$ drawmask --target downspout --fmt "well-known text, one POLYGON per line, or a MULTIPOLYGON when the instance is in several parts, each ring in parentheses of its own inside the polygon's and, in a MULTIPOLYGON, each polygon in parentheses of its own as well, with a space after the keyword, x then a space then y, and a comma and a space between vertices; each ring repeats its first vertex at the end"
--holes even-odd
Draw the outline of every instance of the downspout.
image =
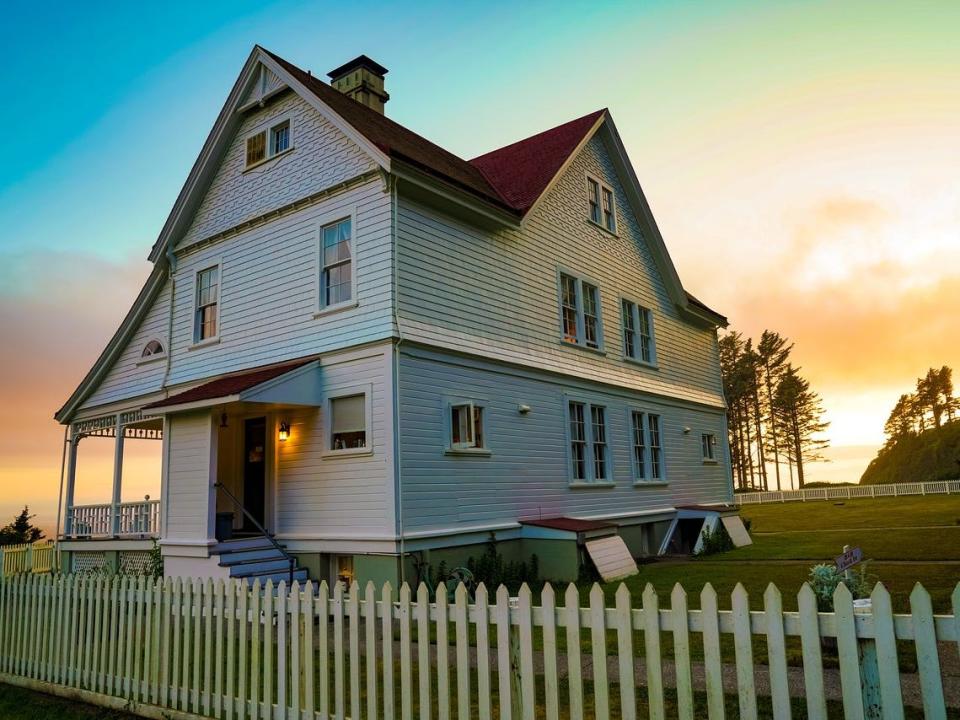
POLYGON ((173 343, 173 316, 175 292, 175 271, 177 263, 176 257, 169 243, 166 249, 166 255, 168 266, 168 276, 170 280, 170 295, 168 307, 168 326, 165 368, 161 388, 165 390, 167 386, 172 365, 173 343))
MULTIPOLYGON (((166 391, 172 366, 173 344, 173 322, 175 291, 175 272, 177 261, 171 244, 168 243, 165 253, 168 265, 168 276, 170 280, 170 294, 168 306, 168 328, 165 366, 161 389, 166 391)), ((165 538, 167 523, 169 499, 169 484, 165 481, 164 474, 169 473, 171 454, 171 444, 168 437, 170 425, 168 418, 164 415, 163 422, 163 454, 161 472, 161 501, 160 534, 161 539, 165 538)))
POLYGON ((61 529, 61 519, 63 507, 63 498, 65 474, 65 464, 67 447, 69 440, 69 433, 70 425, 69 423, 64 426, 64 435, 61 464, 60 482, 59 487, 57 517, 55 531, 55 538, 59 537, 61 529))
POLYGON ((391 206, 391 238, 393 253, 393 318, 398 338, 393 351, 392 373, 393 395, 394 471, 395 485, 395 529, 399 542, 400 583, 405 582, 405 548, 402 501, 402 476, 399 389, 399 353, 403 338, 400 321, 399 306, 399 246, 397 234, 397 218, 398 200, 397 185, 400 180, 393 174, 390 178, 391 206))

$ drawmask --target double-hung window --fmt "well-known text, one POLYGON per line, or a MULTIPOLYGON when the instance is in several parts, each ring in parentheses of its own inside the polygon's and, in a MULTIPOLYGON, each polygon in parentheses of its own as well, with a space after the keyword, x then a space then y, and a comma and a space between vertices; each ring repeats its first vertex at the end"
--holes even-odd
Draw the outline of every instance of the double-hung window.
POLYGON ((625 358, 649 364, 655 364, 655 349, 652 314, 650 310, 624 298, 621 302, 621 310, 623 333, 623 350, 625 358))
POLYGON ((701 435, 702 457, 704 462, 714 462, 716 459, 715 455, 716 439, 715 434, 705 433, 701 435))
POLYGON ((638 410, 630 410, 630 416, 633 466, 634 478, 635 482, 661 482, 665 479, 663 466, 661 436, 661 419, 659 415, 638 410))
POLYGON ((616 219, 614 194, 611 188, 596 178, 587 176, 588 217, 591 222, 602 227, 612 233, 616 233, 616 219))
POLYGON ((194 342, 197 343, 218 337, 219 297, 219 266, 213 266, 200 271, 196 274, 195 307, 194 342))
POLYGON ((481 450, 485 448, 484 424, 484 408, 472 402, 458 402, 450 404, 450 449, 456 451, 481 450))
POLYGON ((601 315, 599 289, 595 284, 566 273, 560 273, 561 332, 563 341, 592 349, 600 349, 602 344, 601 315))
POLYGON ((252 167, 283 153, 291 149, 291 120, 287 118, 269 127, 258 131, 246 138, 245 153, 245 169, 252 167))
POLYGON ((571 477, 573 482, 607 482, 612 481, 606 423, 606 410, 605 406, 576 401, 568 401, 569 440, 571 477))
POLYGON ((350 217, 324 226, 321 231, 321 269, 320 286, 321 308, 324 309, 350 302, 353 296, 352 239, 352 222, 350 217))

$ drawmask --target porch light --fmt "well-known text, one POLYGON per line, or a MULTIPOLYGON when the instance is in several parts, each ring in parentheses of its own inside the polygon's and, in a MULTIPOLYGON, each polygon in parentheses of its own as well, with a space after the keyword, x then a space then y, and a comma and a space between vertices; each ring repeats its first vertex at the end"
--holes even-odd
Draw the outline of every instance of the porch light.
POLYGON ((279 440, 284 441, 288 440, 289 436, 289 424, 285 422, 281 422, 279 428, 279 440))

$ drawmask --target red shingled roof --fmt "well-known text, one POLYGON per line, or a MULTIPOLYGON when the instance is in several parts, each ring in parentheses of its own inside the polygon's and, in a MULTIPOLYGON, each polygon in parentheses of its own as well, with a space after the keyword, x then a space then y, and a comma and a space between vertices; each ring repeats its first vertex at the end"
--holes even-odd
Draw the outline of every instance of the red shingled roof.
POLYGON ((513 207, 524 213, 532 206, 588 132, 605 113, 605 108, 473 159, 470 163, 479 168, 490 182, 513 207))
POLYGON ((287 373, 315 360, 316 355, 280 364, 275 364, 254 369, 222 376, 186 391, 170 396, 165 399, 146 405, 144 409, 160 408, 213 399, 235 395, 287 373))

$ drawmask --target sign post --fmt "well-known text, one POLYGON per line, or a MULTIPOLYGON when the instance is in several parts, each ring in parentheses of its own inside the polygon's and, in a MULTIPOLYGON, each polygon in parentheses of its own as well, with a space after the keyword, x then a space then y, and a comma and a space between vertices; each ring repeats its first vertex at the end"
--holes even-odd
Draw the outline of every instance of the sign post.
MULTIPOLYGON (((875 640, 871 638, 858 638, 858 650, 860 670, 861 688, 865 720, 880 720, 883 716, 882 703, 879 685, 879 672, 875 640)), ((844 576, 847 581, 853 581, 853 567, 863 561, 863 554, 861 548, 844 545, 842 554, 835 558, 836 567, 844 576)), ((855 615, 872 615, 872 603, 870 599, 855 599, 853 603, 855 615)))

